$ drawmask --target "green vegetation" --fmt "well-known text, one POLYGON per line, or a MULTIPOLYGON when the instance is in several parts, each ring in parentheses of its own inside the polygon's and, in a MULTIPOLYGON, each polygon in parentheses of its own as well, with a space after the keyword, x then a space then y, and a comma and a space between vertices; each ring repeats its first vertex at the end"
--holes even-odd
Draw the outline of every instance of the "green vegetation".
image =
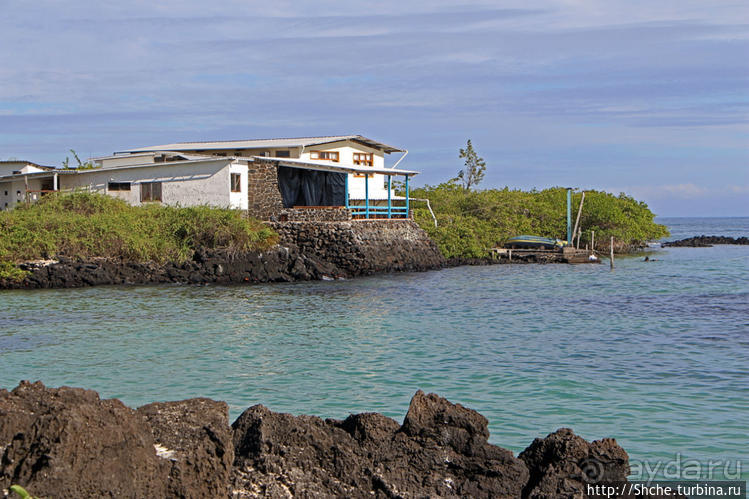
POLYGON ((78 192, 70 194, 43 197, 38 203, 28 206, 19 206, 13 210, 0 212, 0 279, 20 279, 25 275, 14 264, 23 261, 52 258, 60 254, 82 258, 101 257, 119 258, 127 261, 180 262, 188 260, 197 248, 225 248, 236 252, 269 247, 277 241, 277 235, 269 228, 255 220, 245 218, 236 210, 212 208, 203 206, 183 208, 152 204, 134 207, 121 200, 106 195, 78 192))
MULTIPOLYGON (((566 189, 558 187, 537 191, 526 192, 509 188, 472 191, 466 189, 455 180, 447 183, 412 190, 411 197, 429 199, 438 221, 438 228, 434 223, 424 203, 414 203, 414 214, 416 222, 435 240, 445 257, 486 257, 489 249, 516 235, 527 234, 566 239, 566 189)), ((668 232, 665 226, 654 223, 654 215, 644 203, 622 193, 618 196, 598 191, 587 191, 580 222, 582 230, 581 247, 590 243, 590 230, 595 231, 596 247, 608 247, 609 237, 613 235, 618 244, 630 246, 667 236, 668 232)), ((573 196, 573 225, 582 194, 576 192, 573 196)))
POLYGON ((479 184, 484 178, 486 168, 486 164, 483 158, 479 157, 473 147, 470 138, 465 149, 461 148, 459 151, 459 158, 464 160, 464 168, 459 171, 455 180, 461 182, 467 191, 479 184))
POLYGON ((28 493, 24 488, 18 485, 13 485, 10 487, 10 491, 13 492, 18 495, 21 499, 36 499, 28 493))
POLYGON ((78 165, 70 166, 70 157, 66 157, 64 161, 63 159, 62 165, 64 169, 74 169, 85 170, 98 168, 90 161, 83 162, 78 155, 75 150, 71 149, 69 150, 72 154, 78 165))

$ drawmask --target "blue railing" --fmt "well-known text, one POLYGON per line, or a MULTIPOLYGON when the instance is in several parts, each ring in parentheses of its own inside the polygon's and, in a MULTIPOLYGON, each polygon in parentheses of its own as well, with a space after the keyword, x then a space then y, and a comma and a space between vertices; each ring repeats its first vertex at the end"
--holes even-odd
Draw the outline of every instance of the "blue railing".
POLYGON ((349 182, 348 175, 346 175, 345 182, 345 207, 350 210, 353 217, 374 218, 409 218, 409 200, 410 202, 409 176, 405 174, 405 206, 392 206, 392 194, 391 175, 387 175, 387 189, 388 193, 387 206, 374 206, 370 205, 369 192, 369 175, 365 176, 365 205, 350 205, 349 198, 349 182))
POLYGON ((348 205, 353 217, 378 218, 408 218, 408 208, 404 206, 386 206, 348 205))

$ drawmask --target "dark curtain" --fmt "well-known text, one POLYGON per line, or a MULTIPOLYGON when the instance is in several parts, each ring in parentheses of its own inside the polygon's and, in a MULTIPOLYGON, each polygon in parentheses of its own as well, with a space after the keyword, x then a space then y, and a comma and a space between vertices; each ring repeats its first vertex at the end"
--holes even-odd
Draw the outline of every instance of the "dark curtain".
POLYGON ((285 209, 296 206, 345 206, 345 173, 340 173, 309 170, 279 166, 278 171, 278 182, 285 209))

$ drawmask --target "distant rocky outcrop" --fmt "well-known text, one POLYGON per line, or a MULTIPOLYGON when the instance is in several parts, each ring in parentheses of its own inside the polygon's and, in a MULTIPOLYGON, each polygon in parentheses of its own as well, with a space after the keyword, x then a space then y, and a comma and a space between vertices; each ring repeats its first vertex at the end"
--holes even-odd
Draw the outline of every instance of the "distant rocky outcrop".
POLYGON ((661 243, 661 247, 710 247, 717 244, 720 245, 749 245, 749 237, 740 237, 736 238, 725 236, 710 236, 702 235, 675 241, 661 243))
POLYGON ((101 400, 95 392, 76 388, 47 388, 41 383, 23 382, 11 392, 0 390, 0 487, 7 496, 10 485, 20 485, 39 497, 316 497, 355 497, 405 498, 426 497, 571 498, 585 497, 584 483, 625 480, 629 469, 627 453, 610 438, 589 443, 566 428, 534 442, 516 458, 511 452, 488 443, 488 422, 481 414, 433 394, 415 393, 402 425, 378 413, 356 414, 340 420, 276 413, 259 404, 248 409, 229 427, 226 403, 203 399, 148 404, 134 411, 117 400, 101 400))

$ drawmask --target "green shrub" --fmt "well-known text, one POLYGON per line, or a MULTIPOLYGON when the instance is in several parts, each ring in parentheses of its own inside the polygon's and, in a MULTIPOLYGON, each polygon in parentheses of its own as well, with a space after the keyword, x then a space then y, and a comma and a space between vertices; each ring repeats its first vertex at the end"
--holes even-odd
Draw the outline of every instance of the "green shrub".
MULTIPOLYGON (((562 239, 566 239, 566 189, 558 187, 537 191, 510 190, 510 188, 469 191, 454 183, 444 184, 415 189, 411 193, 412 197, 429 199, 438 221, 438 227, 434 227, 431 215, 423 203, 415 202, 414 216, 417 223, 428 232, 438 245, 445 257, 485 257, 489 249, 503 243, 509 238, 517 235, 528 234, 562 239)), ((601 247, 613 235, 618 243, 626 245, 636 245, 669 235, 666 227, 655 223, 653 214, 646 205, 622 193, 618 196, 599 191, 591 190, 586 193, 580 224, 582 229, 581 245, 590 244, 590 230, 595 231, 596 246, 601 247)), ((576 192, 573 196, 573 225, 582 194, 576 192)))
POLYGON ((69 194, 43 197, 38 203, 28 206, 20 206, 13 210, 0 212, 0 279, 21 279, 24 274, 14 264, 23 261, 52 258, 61 254, 81 258, 102 257, 120 258, 127 261, 180 262, 189 259, 197 248, 224 248, 236 252, 267 248, 277 242, 277 235, 268 227, 256 220, 244 218, 239 211, 204 206, 183 208, 154 204, 134 207, 121 200, 105 195, 81 192, 69 194))

